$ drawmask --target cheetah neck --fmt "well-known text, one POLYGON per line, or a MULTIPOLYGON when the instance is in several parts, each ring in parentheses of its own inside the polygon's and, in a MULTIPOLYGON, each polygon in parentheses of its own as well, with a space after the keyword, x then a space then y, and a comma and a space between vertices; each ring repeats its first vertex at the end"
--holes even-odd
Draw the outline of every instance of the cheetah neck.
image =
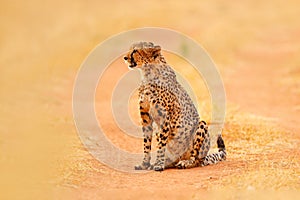
POLYGON ((143 83, 147 83, 166 84, 173 84, 177 83, 176 77, 175 73, 172 68, 165 63, 160 63, 156 64, 148 63, 149 64, 145 64, 141 67, 142 81, 143 83))

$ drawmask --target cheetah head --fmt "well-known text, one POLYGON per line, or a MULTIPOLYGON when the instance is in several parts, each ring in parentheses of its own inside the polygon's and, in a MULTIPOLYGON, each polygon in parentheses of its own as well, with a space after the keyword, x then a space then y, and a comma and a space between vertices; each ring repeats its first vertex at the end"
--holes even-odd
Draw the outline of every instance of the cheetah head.
POLYGON ((155 46, 153 43, 149 42, 140 42, 132 45, 129 51, 125 57, 124 55, 124 59, 125 61, 128 65, 129 69, 138 68, 139 68, 146 64, 150 63, 154 63, 159 62, 159 58, 161 54, 161 47, 159 46, 155 46))

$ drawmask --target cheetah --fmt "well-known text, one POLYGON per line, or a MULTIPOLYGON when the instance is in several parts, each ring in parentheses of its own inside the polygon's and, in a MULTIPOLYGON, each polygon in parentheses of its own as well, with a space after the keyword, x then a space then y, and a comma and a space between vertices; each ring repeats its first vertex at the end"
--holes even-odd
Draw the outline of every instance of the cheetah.
POLYGON ((226 159, 226 154, 225 145, 221 135, 217 138, 218 153, 207 154, 210 148, 210 136, 208 130, 208 126, 205 121, 201 121, 198 112, 186 90, 178 82, 174 71, 167 63, 161 52, 161 47, 150 42, 139 42, 132 45, 129 51, 123 58, 128 65, 129 69, 137 69, 141 70, 142 80, 139 90, 139 108, 143 134, 144 156, 141 164, 135 166, 135 170, 149 170, 162 171, 167 168, 175 168, 184 169, 213 164, 226 159), (151 156, 151 145, 154 128, 154 122, 157 130, 156 133, 157 147, 156 162, 152 165, 150 164, 151 156))

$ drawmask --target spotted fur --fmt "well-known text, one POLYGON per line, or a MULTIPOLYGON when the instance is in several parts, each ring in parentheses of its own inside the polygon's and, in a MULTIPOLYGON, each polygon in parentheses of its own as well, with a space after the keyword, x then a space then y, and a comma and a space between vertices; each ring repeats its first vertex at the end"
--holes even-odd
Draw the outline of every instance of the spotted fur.
POLYGON ((226 159, 226 154, 224 142, 220 134, 217 141, 219 152, 207 155, 210 148, 210 138, 207 125, 205 121, 201 121, 196 108, 193 103, 190 97, 185 90, 179 83, 173 70, 167 63, 161 53, 161 47, 149 42, 140 42, 132 45, 128 53, 124 58, 130 69, 137 68, 141 71, 142 77, 142 82, 139 88, 139 107, 144 140, 144 158, 140 165, 135 166, 135 170, 152 169, 156 171, 161 171, 167 168, 175 167, 180 168, 189 168, 213 164, 226 159), (157 126, 156 136, 157 142, 157 155, 155 163, 152 165, 150 164, 151 156, 151 149, 152 137, 154 130, 154 122, 157 126))

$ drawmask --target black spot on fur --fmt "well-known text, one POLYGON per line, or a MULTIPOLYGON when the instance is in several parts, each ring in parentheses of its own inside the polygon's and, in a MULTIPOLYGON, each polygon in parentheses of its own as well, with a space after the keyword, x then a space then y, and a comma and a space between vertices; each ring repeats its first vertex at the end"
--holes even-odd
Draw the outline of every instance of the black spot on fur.
POLYGON ((167 140, 167 136, 163 136, 162 139, 163 140, 167 140))
POLYGON ((162 132, 167 133, 169 130, 169 128, 166 128, 162 130, 164 131, 162 132))
POLYGON ((162 114, 161 110, 156 111, 158 112, 159 116, 162 116, 162 114))
POLYGON ((149 113, 147 112, 140 112, 141 115, 145 115, 149 117, 149 113))

